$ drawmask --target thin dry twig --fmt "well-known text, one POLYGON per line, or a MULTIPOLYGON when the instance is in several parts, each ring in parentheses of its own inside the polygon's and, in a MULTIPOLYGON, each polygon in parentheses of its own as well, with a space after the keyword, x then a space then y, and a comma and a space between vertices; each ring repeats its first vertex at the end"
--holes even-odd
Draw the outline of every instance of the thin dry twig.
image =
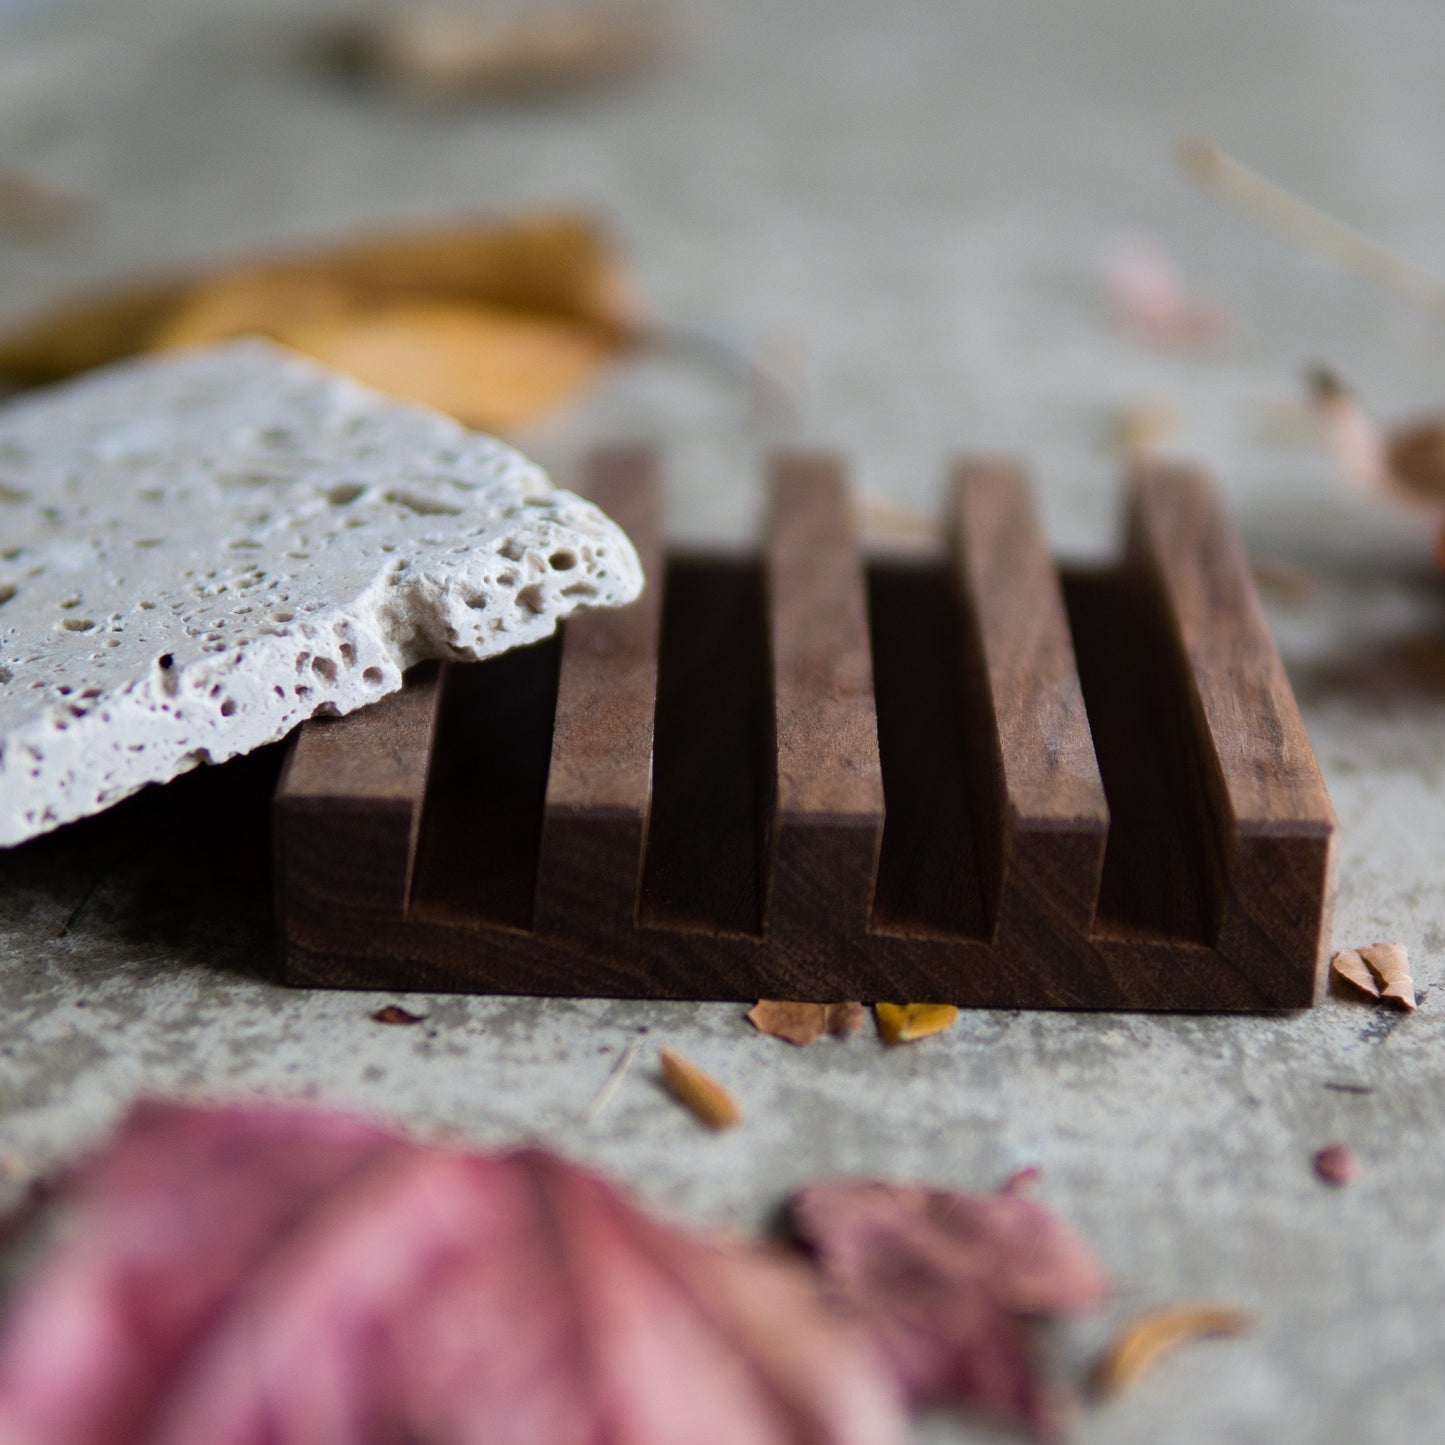
POLYGON ((1445 281, 1391 251, 1226 154, 1208 140, 1186 140, 1180 147, 1180 158, 1186 170, 1204 186, 1231 202, 1237 209, 1307 248, 1331 257, 1358 274, 1427 309, 1445 316, 1445 281))
POLYGON ((641 1049, 641 1039, 634 1039, 616 1062, 584 1113, 583 1123, 590 1125, 600 1116, 617 1092, 641 1049))

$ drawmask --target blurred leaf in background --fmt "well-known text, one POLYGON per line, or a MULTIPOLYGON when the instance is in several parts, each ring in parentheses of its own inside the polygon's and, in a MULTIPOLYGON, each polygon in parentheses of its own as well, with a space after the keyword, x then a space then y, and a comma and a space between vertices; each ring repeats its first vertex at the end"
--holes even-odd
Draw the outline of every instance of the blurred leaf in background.
POLYGON ((363 236, 311 251, 245 260, 186 277, 123 286, 61 305, 0 338, 0 384, 22 387, 44 384, 138 353, 173 350, 256 333, 293 348, 389 394, 440 409, 475 427, 503 433, 521 427, 588 384, 640 332, 640 310, 615 250, 598 220, 583 214, 558 211, 363 236))

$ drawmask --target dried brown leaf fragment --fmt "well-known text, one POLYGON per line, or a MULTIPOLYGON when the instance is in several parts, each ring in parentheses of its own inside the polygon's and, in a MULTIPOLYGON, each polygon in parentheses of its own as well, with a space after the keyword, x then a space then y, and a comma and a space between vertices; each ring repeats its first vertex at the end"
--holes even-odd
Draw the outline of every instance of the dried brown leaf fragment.
POLYGON ((894 1045, 913 1042, 944 1031, 955 1022, 958 1011, 955 1006, 946 1004, 909 1004, 875 1003, 874 1008, 878 1033, 885 1044, 894 1045))
POLYGON ((409 1026, 425 1021, 426 1016, 412 1013, 399 1005, 389 1004, 369 1015, 373 1021, 386 1025, 409 1026))
POLYGON ((746 1016, 756 1029, 763 1033, 801 1047, 827 1035, 839 1036, 856 1034, 862 1026, 864 1011, 861 1003, 853 1001, 826 1004, 765 999, 758 1002, 746 1016))
POLYGON ((1232 1305, 1204 1302, 1187 1302, 1144 1313, 1125 1325, 1105 1349, 1092 1372, 1091 1391, 1098 1398, 1113 1398, 1136 1386, 1162 1359, 1192 1341, 1205 1337, 1242 1334, 1253 1327, 1255 1317, 1232 1305))
POLYGON ((1332 975, 1337 991, 1378 1000, 1380 996, 1379 984, 1358 950, 1346 949, 1337 952, 1332 958, 1332 975))
POLYGON ((1375 943, 1359 949, 1361 956, 1378 981, 1382 1001, 1390 1002, 1407 1011, 1415 1010, 1417 1002, 1405 944, 1397 941, 1375 943))
POLYGON ((657 0, 623 4, 620 0, 518 7, 497 13, 453 4, 406 5, 350 22, 329 39, 328 50, 337 62, 367 78, 422 100, 453 100, 504 92, 556 89, 608 79, 657 59, 672 42, 671 10, 657 0))
POLYGON ((726 1130, 738 1124, 742 1117, 739 1105, 725 1088, 700 1068, 672 1049, 663 1047, 659 1054, 664 1084, 670 1094, 702 1123, 714 1131, 726 1130))
POLYGON ((1405 945, 1397 941, 1379 942, 1356 949, 1339 950, 1332 959, 1332 970, 1335 980, 1355 992, 1378 1001, 1390 1003, 1406 1011, 1413 1011, 1417 1006, 1416 996, 1405 945))
POLYGON ((1445 417, 1425 417, 1392 429, 1382 428, 1368 412, 1352 388, 1327 367, 1315 367, 1308 375, 1309 390, 1327 441, 1345 475, 1367 492, 1437 522, 1445 506, 1445 417))
POLYGON ((1344 1187, 1357 1179, 1361 1168, 1352 1150, 1345 1143, 1334 1143, 1317 1151, 1312 1160, 1314 1171, 1321 1181, 1334 1187, 1344 1187))

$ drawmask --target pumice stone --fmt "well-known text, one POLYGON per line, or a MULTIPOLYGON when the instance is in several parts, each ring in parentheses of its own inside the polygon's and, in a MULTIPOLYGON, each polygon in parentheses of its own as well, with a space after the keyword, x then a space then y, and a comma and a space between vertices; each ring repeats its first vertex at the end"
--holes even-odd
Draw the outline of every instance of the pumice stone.
POLYGON ((400 688, 405 669, 423 659, 479 660, 546 636, 572 611, 629 603, 644 585, 637 555, 624 533, 593 505, 557 488, 521 454, 440 415, 388 399, 264 342, 246 341, 112 367, 0 407, 0 846, 14 845, 207 761, 221 761, 280 738, 304 718, 347 713, 400 688))

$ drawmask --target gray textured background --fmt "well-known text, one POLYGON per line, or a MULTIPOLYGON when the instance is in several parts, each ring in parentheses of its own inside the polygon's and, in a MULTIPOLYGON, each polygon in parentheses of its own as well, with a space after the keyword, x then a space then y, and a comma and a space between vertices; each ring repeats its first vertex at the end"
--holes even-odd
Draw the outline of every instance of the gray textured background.
MULTIPOLYGON (((581 448, 603 437, 654 437, 668 446, 674 532, 742 539, 754 525, 759 455, 778 439, 834 445, 874 489, 932 506, 947 453, 965 446, 1018 451, 1034 466, 1051 535, 1064 551, 1096 552, 1113 541, 1116 463, 1100 442, 1118 405, 1159 398, 1182 416, 1181 448, 1217 468, 1254 553, 1304 570, 1310 586, 1270 610, 1344 828, 1336 940, 1399 937, 1409 944, 1424 1002, 1409 1019, 1336 1002, 1288 1019, 977 1014, 919 1047, 885 1053, 870 1036, 798 1051, 752 1034, 736 1007, 411 998, 427 1026, 385 1030, 367 1020, 377 997, 292 993, 268 982, 267 902, 249 829, 262 820, 266 763, 196 780, 0 859, 0 1134, 6 1194, 107 1127, 136 1092, 282 1092, 364 1106, 431 1132, 493 1142, 537 1136, 621 1174, 651 1200, 697 1219, 757 1225, 798 1182, 846 1170, 982 1187, 1027 1162, 1046 1167, 1043 1194, 1096 1245, 1118 1284, 1107 1315, 1062 1336, 1074 1365, 1129 1311, 1186 1295, 1231 1299, 1259 1311, 1253 1339, 1198 1346, 1080 1429, 1085 1442, 1420 1441, 1442 1437, 1445 1353, 1440 862, 1445 856, 1445 776, 1436 739, 1445 710, 1445 620, 1427 535, 1349 495, 1318 447, 1270 440, 1307 359, 1332 361, 1393 416, 1445 401, 1445 325, 1277 241, 1190 189, 1171 161, 1176 137, 1202 132, 1423 264, 1445 272, 1439 141, 1445 130, 1445 11, 1429 0, 865 4, 863 0, 693 0, 675 60, 628 83, 560 99, 439 113, 372 101, 310 70, 300 47, 312 6, 232 0, 123 0, 24 13, 0 39, 0 164, 24 165, 93 203, 89 223, 45 247, 0 240, 0 318, 99 277, 372 222, 538 202, 589 203, 612 217, 656 316, 803 359, 804 397, 796 425, 763 427, 736 386, 661 359, 629 366, 523 443, 566 478, 581 448), (1113 235, 1152 231, 1237 318, 1230 344, 1215 355, 1152 353, 1116 331, 1101 304, 1098 257, 1113 235), (745 1127, 713 1139, 661 1098, 647 1054, 596 1124, 580 1116, 622 1048, 643 1030, 715 1071, 745 1103, 745 1127), (1310 1152, 1342 1137, 1364 1161, 1359 1184, 1333 1193, 1312 1178, 1310 1152)), ((922 1433, 937 1441, 992 1438, 940 1419, 922 1433)))

